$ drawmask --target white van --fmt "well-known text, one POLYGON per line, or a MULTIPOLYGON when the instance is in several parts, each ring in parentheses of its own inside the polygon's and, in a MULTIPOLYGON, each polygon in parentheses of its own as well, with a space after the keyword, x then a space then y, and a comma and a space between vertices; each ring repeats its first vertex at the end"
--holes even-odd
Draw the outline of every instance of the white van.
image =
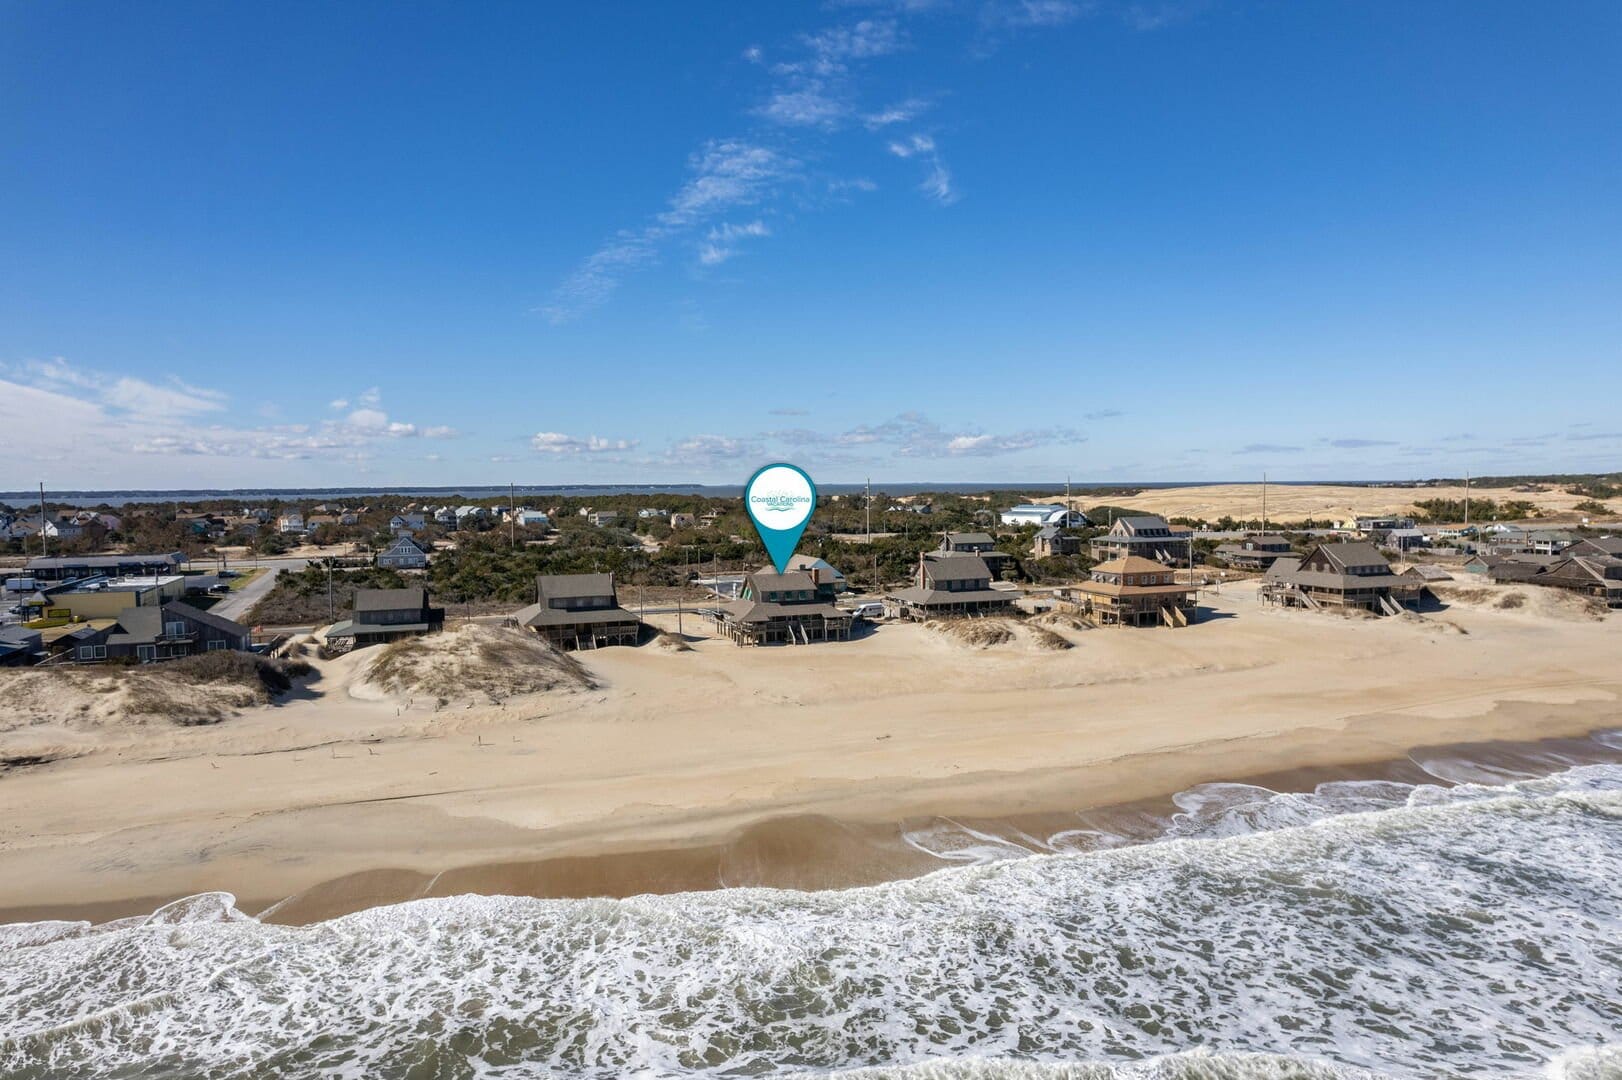
POLYGON ((872 620, 883 618, 885 614, 885 608, 882 602, 865 602, 854 607, 851 613, 854 617, 872 620))

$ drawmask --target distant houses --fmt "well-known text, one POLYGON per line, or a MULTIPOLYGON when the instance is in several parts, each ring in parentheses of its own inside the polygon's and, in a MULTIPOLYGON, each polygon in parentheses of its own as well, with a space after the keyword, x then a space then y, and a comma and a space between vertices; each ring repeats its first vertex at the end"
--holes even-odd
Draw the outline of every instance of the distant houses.
POLYGON ((1283 535, 1258 533, 1249 535, 1241 541, 1219 545, 1213 554, 1229 566, 1237 569, 1266 570, 1280 557, 1291 554, 1293 549, 1289 539, 1283 535))
POLYGON ((993 574, 982 555, 941 551, 921 554, 914 585, 896 591, 887 597, 888 605, 897 617, 910 620, 926 620, 934 618, 1002 614, 1009 612, 1017 592, 992 588, 993 574))
POLYGON ((819 569, 779 572, 763 570, 746 575, 738 598, 715 609, 717 627, 738 645, 786 644, 804 644, 849 638, 853 617, 833 604, 836 592, 831 579, 824 579, 819 569))
POLYGON ((1132 515, 1117 518, 1106 534, 1093 538, 1090 543, 1091 557, 1098 563, 1133 555, 1176 566, 1188 564, 1191 555, 1192 533, 1175 531, 1163 517, 1156 515, 1132 515))
POLYGON ((537 603, 521 609, 510 617, 510 622, 531 630, 560 649, 596 648, 611 645, 636 645, 642 625, 639 619, 619 605, 614 575, 610 573, 587 574, 541 575, 537 577, 537 603))
POLYGON ((1088 580, 1074 587, 1073 592, 1081 604, 1084 614, 1100 626, 1140 627, 1162 625, 1179 628, 1188 625, 1197 617, 1196 586, 1176 583, 1174 570, 1163 563, 1138 556, 1126 556, 1095 565, 1088 580))
POLYGON ((341 647, 359 647, 390 642, 404 637, 417 636, 442 630, 445 616, 444 609, 430 606, 428 589, 419 586, 391 589, 359 589, 355 592, 351 617, 336 623, 325 632, 328 643, 341 647))
POLYGON ((400 570, 423 570, 427 568, 430 553, 430 549, 418 542, 411 535, 400 535, 386 549, 377 555, 376 564, 381 568, 400 570))
POLYGON ((1401 610, 1397 598, 1412 595, 1416 590, 1416 583, 1398 578, 1383 555, 1368 542, 1318 543, 1302 557, 1280 557, 1262 577, 1261 596, 1266 603, 1312 608, 1360 609, 1380 614, 1398 614, 1401 610))

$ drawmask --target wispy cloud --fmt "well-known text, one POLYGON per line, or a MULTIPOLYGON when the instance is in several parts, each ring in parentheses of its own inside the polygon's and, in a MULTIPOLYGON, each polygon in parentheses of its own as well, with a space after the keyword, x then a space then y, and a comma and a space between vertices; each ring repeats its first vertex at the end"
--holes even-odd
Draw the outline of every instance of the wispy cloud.
POLYGON ((565 323, 606 301, 626 275, 657 260, 661 245, 726 212, 771 201, 782 183, 798 175, 800 162, 778 150, 743 138, 709 141, 689 159, 689 177, 650 224, 636 230, 622 231, 584 261, 555 291, 540 312, 555 325, 565 323))
POLYGON ((740 240, 770 236, 770 230, 763 221, 756 220, 747 224, 737 225, 727 223, 711 228, 699 249, 699 261, 705 265, 714 265, 724 262, 737 254, 737 245, 740 240))
POLYGON ((925 177, 918 187, 928 196, 941 204, 950 204, 958 200, 958 195, 953 186, 952 177, 940 154, 934 138, 926 134, 916 133, 905 139, 892 140, 888 144, 888 150, 893 155, 904 159, 917 158, 923 161, 926 167, 925 177))
POLYGON ((909 123, 915 120, 931 107, 929 102, 919 98, 910 98, 863 116, 861 121, 865 127, 872 131, 897 124, 909 123))
POLYGON ((1382 447, 1396 445, 1395 441, 1361 438, 1339 438, 1335 439, 1321 440, 1331 447, 1343 449, 1382 447))
POLYGON ((836 448, 882 447, 899 457, 934 458, 999 455, 1048 446, 1086 442, 1086 434, 1073 428, 1053 427, 998 433, 974 427, 950 429, 917 412, 906 412, 878 424, 860 425, 837 432, 822 432, 801 428, 768 432, 763 437, 786 445, 815 449, 836 448))
POLYGON ((1256 454, 1284 454, 1301 452, 1303 448, 1298 446, 1262 443, 1252 443, 1239 449, 1234 453, 1247 455, 1256 454))

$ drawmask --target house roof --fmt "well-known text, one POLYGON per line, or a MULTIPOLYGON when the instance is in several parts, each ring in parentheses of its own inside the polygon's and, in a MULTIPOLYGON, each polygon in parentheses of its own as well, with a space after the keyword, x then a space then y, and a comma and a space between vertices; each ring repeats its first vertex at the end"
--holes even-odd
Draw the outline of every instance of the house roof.
POLYGON ((1137 555, 1127 555, 1098 564, 1092 568, 1094 573, 1136 574, 1151 573, 1160 574, 1168 572, 1168 567, 1161 563, 1137 555))
POLYGON ((35 556, 28 561, 27 570, 82 567, 95 568, 109 568, 123 565, 168 563, 176 566, 186 561, 184 553, 178 552, 164 553, 147 553, 95 556, 35 556))
POLYGON ((531 627, 557 625, 581 625, 637 621, 636 615, 617 605, 609 608, 579 609, 572 610, 548 607, 544 604, 533 604, 519 610, 513 617, 520 625, 531 627))
POLYGON ((173 613, 233 636, 247 635, 249 631, 247 626, 207 610, 197 608, 180 601, 172 601, 161 606, 165 613, 173 613))
POLYGON ((803 554, 796 554, 791 557, 787 565, 791 570, 806 571, 816 570, 835 579, 843 579, 843 574, 822 558, 803 554))
POLYGON ((932 581, 977 580, 990 580, 992 574, 984 560, 977 555, 968 553, 933 553, 926 553, 925 572, 928 579, 932 581))
POLYGON ((538 575, 537 586, 541 597, 547 599, 594 597, 616 595, 612 573, 590 573, 592 574, 538 575))
POLYGON ((382 554, 389 555, 405 553, 406 549, 425 556, 429 554, 429 550, 409 536, 400 536, 382 554))
POLYGON ((738 599, 722 605, 722 609, 736 622, 762 623, 778 617, 799 617, 819 615, 826 619, 849 619, 849 615, 836 607, 832 602, 820 601, 784 603, 750 599, 738 599))
POLYGON ((1115 524, 1128 534, 1135 534, 1140 531, 1157 530, 1169 530, 1170 526, 1166 519, 1158 515, 1130 515, 1116 518, 1115 524))
POLYGON ((952 591, 920 588, 915 586, 899 590, 888 595, 893 599, 924 606, 990 602, 1011 603, 1017 594, 1010 590, 989 589, 965 591, 952 591))
POLYGON ((1340 569, 1369 566, 1384 566, 1389 570, 1389 563, 1371 543, 1359 542, 1326 543, 1317 545, 1313 550, 1309 552, 1307 558, 1320 551, 1329 558, 1331 564, 1340 569))
POLYGON ((1404 572, 1404 576, 1414 576, 1426 581, 1444 581, 1453 580, 1452 575, 1440 566, 1429 564, 1417 564, 1410 567, 1404 572))
POLYGON ((799 571, 791 571, 780 574, 772 570, 763 569, 750 574, 746 580, 746 585, 752 584, 757 591, 765 592, 794 591, 810 591, 815 589, 815 584, 809 572, 799 571))
POLYGON ((943 537, 951 544, 977 544, 990 545, 995 543, 995 539, 987 532, 946 532, 943 537))
POLYGON ((428 604, 427 590, 419 586, 393 589, 358 589, 355 594, 353 609, 357 614, 372 611, 390 611, 427 608, 428 604))
MULTIPOLYGON (((1602 537, 1581 540, 1573 546, 1581 552, 1591 552, 1613 556, 1622 556, 1622 537, 1602 537)), ((1576 554, 1568 550, 1567 554, 1576 554)))

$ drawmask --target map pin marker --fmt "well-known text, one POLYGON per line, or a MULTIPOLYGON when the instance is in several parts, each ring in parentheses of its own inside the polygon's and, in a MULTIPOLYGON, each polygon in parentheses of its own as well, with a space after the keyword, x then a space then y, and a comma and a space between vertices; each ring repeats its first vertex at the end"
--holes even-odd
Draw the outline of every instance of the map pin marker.
POLYGON ((779 574, 784 573, 816 505, 816 489, 809 475, 795 465, 775 462, 756 471, 746 485, 744 494, 746 508, 779 574))

